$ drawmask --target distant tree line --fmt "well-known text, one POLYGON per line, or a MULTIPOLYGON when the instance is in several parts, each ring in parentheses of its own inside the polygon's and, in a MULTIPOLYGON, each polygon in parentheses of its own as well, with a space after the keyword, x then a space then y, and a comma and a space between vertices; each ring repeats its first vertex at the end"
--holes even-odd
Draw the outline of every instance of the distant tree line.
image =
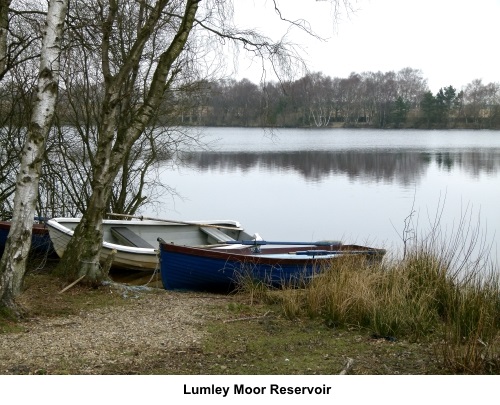
POLYGON ((219 126, 327 127, 419 128, 500 128, 500 83, 484 84, 479 78, 459 90, 450 85, 442 88, 435 94, 431 92, 420 70, 406 68, 399 71, 353 73, 348 78, 332 78, 321 73, 312 73, 293 81, 257 85, 246 79, 238 80, 200 81, 192 92, 184 92, 182 99, 173 97, 169 104, 171 114, 178 125, 219 126))

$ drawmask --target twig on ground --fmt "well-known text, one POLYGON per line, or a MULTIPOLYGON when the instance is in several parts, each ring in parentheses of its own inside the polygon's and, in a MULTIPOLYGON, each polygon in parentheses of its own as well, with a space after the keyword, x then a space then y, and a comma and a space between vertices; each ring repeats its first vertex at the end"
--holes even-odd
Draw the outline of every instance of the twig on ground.
POLYGON ((348 358, 347 361, 347 363, 343 370, 338 374, 340 375, 346 375, 348 373, 354 362, 355 361, 351 358, 348 358))
POLYGON ((224 323, 234 322, 241 321, 251 320, 260 319, 265 317, 272 311, 268 311, 263 315, 259 316, 247 317, 232 319, 226 320, 222 322, 224 323))
POLYGON ((58 294, 62 294, 63 293, 71 288, 79 282, 86 276, 84 275, 82 276, 76 280, 60 291, 59 292, 58 294))

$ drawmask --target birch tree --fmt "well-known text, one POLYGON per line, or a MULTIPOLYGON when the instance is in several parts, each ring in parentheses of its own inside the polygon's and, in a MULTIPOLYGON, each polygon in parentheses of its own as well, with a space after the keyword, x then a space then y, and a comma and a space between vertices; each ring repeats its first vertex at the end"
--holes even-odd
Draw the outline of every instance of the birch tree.
POLYGON ((31 239, 33 220, 38 191, 39 179, 46 141, 53 117, 58 91, 59 65, 60 48, 64 22, 68 5, 68 0, 51 0, 48 7, 45 26, 43 27, 42 42, 37 90, 32 117, 28 129, 27 138, 22 152, 20 169, 16 182, 16 190, 14 200, 14 209, 10 232, 6 243, 6 247, 0 263, 0 297, 2 305, 15 309, 15 297, 20 293, 26 268, 26 262, 31 243, 31 239))
POLYGON ((88 283, 99 283, 105 275, 101 271, 99 264, 99 254, 102 242, 102 220, 106 210, 113 183, 128 153, 150 122, 162 100, 168 84, 178 74, 176 62, 186 43, 193 26, 200 0, 188 0, 184 2, 170 2, 166 0, 158 0, 152 4, 128 2, 118 2, 111 0, 105 5, 101 3, 100 15, 102 19, 101 56, 102 72, 105 84, 103 102, 101 108, 97 148, 93 157, 92 178, 91 184, 92 192, 88 206, 73 236, 59 267, 63 269, 68 277, 85 275, 88 283), (176 24, 176 30, 168 45, 159 56, 148 88, 144 94, 143 103, 133 104, 141 62, 145 49, 157 29, 167 23, 176 24), (136 21, 137 29, 135 38, 129 38, 129 42, 116 53, 118 49, 114 45, 119 38, 116 33, 121 23, 127 23, 126 13, 137 17, 136 21), (124 111, 130 115, 123 115, 124 111))

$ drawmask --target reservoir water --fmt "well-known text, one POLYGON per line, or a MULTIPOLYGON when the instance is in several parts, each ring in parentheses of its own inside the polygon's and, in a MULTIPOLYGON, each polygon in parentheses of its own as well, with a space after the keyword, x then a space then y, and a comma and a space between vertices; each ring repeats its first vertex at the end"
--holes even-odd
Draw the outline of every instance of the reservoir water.
POLYGON ((500 230, 500 131, 436 130, 282 129, 271 132, 260 129, 238 128, 202 128, 203 136, 209 147, 196 149, 183 153, 181 163, 165 162, 160 171, 160 180, 178 193, 178 197, 164 198, 160 205, 141 211, 143 215, 181 220, 200 219, 237 219, 248 231, 257 232, 266 240, 311 241, 329 239, 340 239, 347 243, 367 244, 397 252, 402 251, 404 235, 426 235, 437 223, 444 239, 450 238, 460 227, 467 237, 476 235, 482 244, 491 246, 492 256, 497 257, 497 241, 500 230), (405 227, 405 222, 411 214, 410 224, 405 227))

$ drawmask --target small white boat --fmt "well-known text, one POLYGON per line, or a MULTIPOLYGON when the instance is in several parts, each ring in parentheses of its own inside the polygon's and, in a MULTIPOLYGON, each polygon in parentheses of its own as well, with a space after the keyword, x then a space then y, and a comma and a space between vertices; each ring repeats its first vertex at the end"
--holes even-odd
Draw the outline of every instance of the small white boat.
MULTIPOLYGON (((207 246, 253 238, 244 231, 240 223, 236 221, 228 220, 196 221, 144 220, 112 220, 104 219, 103 224, 103 244, 100 256, 100 260, 103 264, 114 249, 115 251, 112 267, 136 270, 154 270, 159 267, 158 262, 158 239, 168 243, 192 246, 207 246)), ((80 218, 53 218, 46 222, 51 241, 58 256, 62 257, 78 223, 80 222, 80 218)))

